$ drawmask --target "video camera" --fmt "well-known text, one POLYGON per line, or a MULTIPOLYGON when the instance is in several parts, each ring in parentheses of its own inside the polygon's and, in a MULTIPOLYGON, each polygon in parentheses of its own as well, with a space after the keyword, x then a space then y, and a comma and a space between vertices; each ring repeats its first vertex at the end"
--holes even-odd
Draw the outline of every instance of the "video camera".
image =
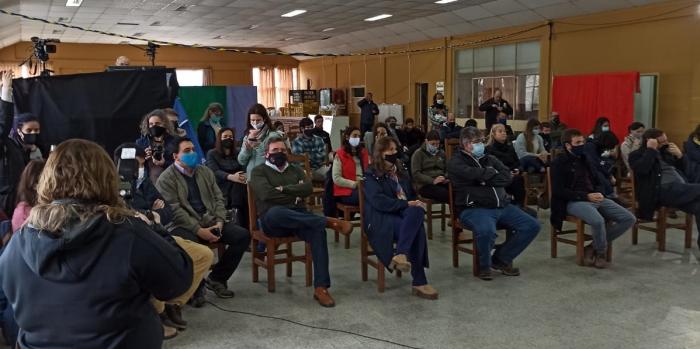
POLYGON ((133 182, 137 177, 139 165, 136 159, 136 148, 122 148, 117 164, 117 168, 120 180, 119 185, 119 194, 126 202, 132 198, 133 182))
POLYGON ((60 43, 60 39, 42 39, 38 37, 31 37, 31 40, 34 44, 34 56, 39 60, 43 62, 48 61, 49 57, 49 53, 56 53, 56 45, 51 45, 51 43, 60 43))

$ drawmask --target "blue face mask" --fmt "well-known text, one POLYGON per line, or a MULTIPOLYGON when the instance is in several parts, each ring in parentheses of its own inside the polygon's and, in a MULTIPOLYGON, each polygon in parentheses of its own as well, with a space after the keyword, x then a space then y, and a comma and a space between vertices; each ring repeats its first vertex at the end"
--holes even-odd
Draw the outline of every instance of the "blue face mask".
POLYGON ((438 151, 438 148, 428 143, 426 143, 426 149, 431 155, 435 155, 438 151))
POLYGON ((189 168, 193 169, 198 163, 198 155, 194 152, 189 152, 191 153, 186 153, 181 156, 180 157, 180 161, 184 164, 189 168))
POLYGON ((610 131, 610 130, 609 126, 602 126, 601 129, 602 132, 606 132, 610 131))
POLYGON ((222 121, 222 116, 217 114, 213 115, 212 114, 210 120, 214 123, 220 123, 221 119, 222 121))
POLYGON ((479 159, 483 157, 485 152, 485 147, 483 143, 483 142, 479 143, 472 144, 473 149, 472 150, 472 154, 475 158, 479 159))
POLYGON ((534 128, 533 127, 532 132, 535 135, 539 135, 541 132, 542 131, 538 128, 534 128))

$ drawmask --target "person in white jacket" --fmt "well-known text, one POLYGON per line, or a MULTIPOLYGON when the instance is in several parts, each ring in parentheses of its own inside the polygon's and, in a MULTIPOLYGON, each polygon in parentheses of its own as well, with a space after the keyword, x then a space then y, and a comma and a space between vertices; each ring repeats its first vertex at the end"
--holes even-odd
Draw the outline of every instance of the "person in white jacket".
POLYGON ((545 167, 549 154, 545 148, 543 139, 540 135, 540 122, 535 119, 531 119, 527 122, 525 131, 518 136, 513 144, 521 164, 522 170, 532 173, 540 173, 545 172, 545 167))

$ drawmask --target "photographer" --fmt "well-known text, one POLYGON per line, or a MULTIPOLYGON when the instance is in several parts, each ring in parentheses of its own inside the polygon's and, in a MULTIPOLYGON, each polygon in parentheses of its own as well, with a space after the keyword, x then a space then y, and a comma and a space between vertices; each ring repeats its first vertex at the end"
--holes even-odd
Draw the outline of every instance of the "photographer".
POLYGON ((162 172, 174 162, 172 156, 165 151, 175 140, 173 126, 172 122, 168 119, 167 112, 162 109, 155 109, 146 115, 142 120, 140 127, 141 137, 136 140, 136 144, 145 149, 146 157, 146 170, 152 182, 155 183, 162 172))

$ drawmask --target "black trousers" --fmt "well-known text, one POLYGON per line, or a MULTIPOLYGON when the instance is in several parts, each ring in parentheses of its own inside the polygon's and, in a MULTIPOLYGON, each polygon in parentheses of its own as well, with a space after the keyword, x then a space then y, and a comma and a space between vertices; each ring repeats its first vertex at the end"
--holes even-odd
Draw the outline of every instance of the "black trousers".
POLYGON ((512 181, 510 185, 505 188, 507 193, 513 196, 514 202, 512 202, 518 206, 522 206, 525 199, 526 194, 526 190, 524 184, 524 179, 522 175, 512 175, 512 181))
POLYGON ((449 189, 447 184, 437 184, 439 185, 432 184, 428 184, 421 187, 419 191, 420 196, 425 198, 430 199, 439 203, 449 203, 449 189))
POLYGON ((682 183, 670 183, 661 186, 660 196, 659 200, 661 205, 679 209, 684 212, 695 215, 696 227, 700 230, 700 184, 696 183, 690 183, 686 184, 682 183))

